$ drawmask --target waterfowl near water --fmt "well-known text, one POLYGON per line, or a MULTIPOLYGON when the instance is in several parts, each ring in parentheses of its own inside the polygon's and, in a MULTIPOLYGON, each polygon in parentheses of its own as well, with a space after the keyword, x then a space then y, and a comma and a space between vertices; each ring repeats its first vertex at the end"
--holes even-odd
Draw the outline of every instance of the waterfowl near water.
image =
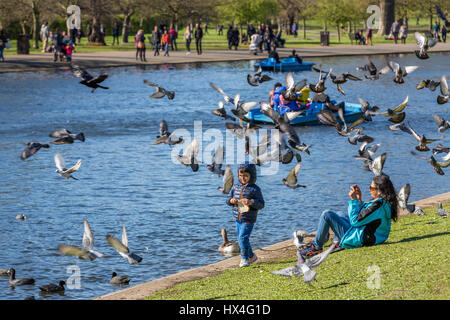
POLYGON ((7 270, 10 276, 10 278, 9 283, 13 286, 26 285, 30 285, 35 283, 35 280, 32 278, 27 278, 17 279, 15 278, 15 274, 16 272, 14 268, 11 268, 7 270))
POLYGON ((128 276, 120 275, 122 276, 117 275, 117 273, 115 272, 112 273, 112 277, 110 280, 110 284, 117 285, 128 285, 131 280, 128 276))
POLYGON ((0 276, 9 276, 9 269, 0 269, 0 276))
POLYGON ((239 245, 237 241, 231 242, 229 241, 227 236, 227 232, 225 228, 223 228, 222 230, 221 228, 221 233, 223 241, 223 243, 219 246, 218 250, 222 253, 226 255, 232 255, 239 254, 240 250, 239 245))
POLYGON ((15 218, 18 220, 22 220, 25 221, 26 220, 26 216, 23 214, 18 214, 18 216, 17 214, 15 218))
POLYGON ((39 287, 42 292, 49 293, 65 292, 65 286, 66 282, 62 280, 60 282, 59 280, 59 285, 56 285, 52 283, 45 285, 39 287))

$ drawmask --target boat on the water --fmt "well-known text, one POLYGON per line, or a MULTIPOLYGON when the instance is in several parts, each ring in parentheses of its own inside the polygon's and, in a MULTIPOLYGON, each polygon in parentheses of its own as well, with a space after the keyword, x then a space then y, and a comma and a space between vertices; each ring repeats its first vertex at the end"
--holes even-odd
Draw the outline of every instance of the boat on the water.
POLYGON ((256 62, 254 65, 255 69, 261 68, 266 71, 310 71, 315 63, 311 62, 307 62, 299 63, 295 57, 284 58, 278 64, 274 58, 268 58, 261 62, 256 62))
MULTIPOLYGON (((300 126, 321 125, 316 115, 325 107, 325 103, 311 103, 306 112, 291 120, 290 123, 292 125, 300 126)), ((356 120, 362 116, 361 105, 358 103, 353 103, 345 102, 344 113, 344 118, 347 123, 350 123, 356 120)), ((262 112, 260 108, 255 108, 246 114, 246 118, 255 124, 269 125, 274 123, 272 119, 264 114, 262 112)), ((339 123, 341 122, 336 111, 335 113, 339 123)), ((332 103, 336 103, 334 100, 332 103)))

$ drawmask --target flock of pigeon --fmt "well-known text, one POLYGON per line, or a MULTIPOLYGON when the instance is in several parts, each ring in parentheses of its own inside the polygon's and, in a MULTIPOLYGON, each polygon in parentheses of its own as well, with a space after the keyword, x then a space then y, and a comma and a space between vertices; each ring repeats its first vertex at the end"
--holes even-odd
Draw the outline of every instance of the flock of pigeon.
MULTIPOLYGON (((219 108, 212 111, 213 114, 231 122, 225 122, 225 127, 240 139, 245 139, 245 154, 250 157, 255 164, 259 166, 272 161, 289 164, 295 156, 297 162, 286 177, 281 180, 285 186, 294 189, 307 186, 297 184, 301 167, 302 159, 300 152, 310 153, 311 146, 302 142, 294 128, 290 125, 290 121, 306 111, 287 112, 282 116, 266 102, 244 102, 238 93, 232 100, 217 84, 210 83, 211 87, 223 96, 224 102, 218 101, 219 108), (246 117, 247 113, 255 107, 260 107, 262 112, 272 120, 274 129, 270 140, 267 134, 262 137, 256 146, 251 143, 251 133, 261 128, 246 117), (223 103, 235 105, 231 111, 234 116, 228 115, 223 103)), ((367 101, 359 99, 362 109, 361 117, 348 126, 341 107, 338 112, 339 121, 334 113, 326 109, 321 110, 317 115, 317 119, 323 124, 335 127, 338 134, 347 138, 349 143, 353 145, 361 144, 354 158, 364 162, 363 169, 370 171, 375 175, 381 175, 386 158, 386 152, 373 158, 381 144, 371 144, 375 139, 363 133, 364 129, 361 124, 372 121, 373 116, 385 116, 393 124, 388 127, 393 131, 403 131, 413 136, 419 142, 415 149, 420 152, 431 151, 427 145, 444 138, 432 139, 426 138, 424 134, 420 135, 414 131, 409 122, 405 124, 405 109, 409 100, 407 96, 402 103, 392 109, 388 108, 383 113, 378 106, 373 106, 367 101)), ((380 75, 392 71, 395 75, 394 82, 400 84, 404 83, 404 78, 419 67, 415 66, 401 66, 398 62, 390 61, 380 71, 367 56, 365 66, 355 68, 369 73, 363 76, 368 80, 378 80, 380 75)), ((84 231, 81 249, 73 245, 62 245, 58 247, 60 253, 91 261, 106 256, 93 250, 94 240, 92 231, 86 219, 84 219, 84 231)), ((223 177, 223 185, 217 189, 224 194, 228 194, 234 183, 233 173, 229 164, 222 170, 225 154, 224 147, 220 146, 215 152, 210 163, 206 164, 206 168, 213 173, 223 177)), ((327 79, 330 78, 341 94, 346 95, 341 85, 348 80, 361 81, 363 80, 347 72, 339 75, 332 74, 332 68, 327 72, 317 68, 312 68, 320 74, 317 84, 309 84, 310 90, 316 93, 324 92, 327 79)), ((123 225, 121 241, 110 235, 106 236, 107 242, 123 257, 131 264, 138 264, 143 258, 130 251, 125 226, 123 225)), ((77 65, 70 65, 73 75, 82 79, 80 83, 91 88, 93 93, 97 88, 109 89, 99 84, 109 77, 105 73, 95 77, 77 65)), ((199 170, 199 163, 196 158, 199 151, 199 143, 195 137, 177 158, 180 163, 190 168, 195 172, 199 170)), ((445 153, 442 161, 437 161, 433 156, 427 158, 411 152, 415 156, 428 161, 439 175, 445 175, 442 169, 450 166, 450 148, 438 144, 432 151, 433 155, 445 153)), ((444 75, 439 81, 427 79, 420 82, 417 86, 417 90, 427 88, 434 92, 439 85, 441 94, 436 98, 439 104, 447 103, 450 97, 448 85, 444 75)), ((306 79, 295 82, 292 72, 287 72, 285 83, 286 90, 281 93, 286 101, 293 101, 308 84, 306 79)), ((49 143, 56 145, 72 144, 77 140, 84 142, 86 136, 82 133, 75 134, 66 129, 50 132, 49 136, 56 139, 49 143)), ((166 121, 162 119, 157 138, 152 145, 163 144, 173 145, 184 143, 183 139, 170 132, 166 121)), ((80 158, 74 166, 67 168, 63 156, 57 151, 53 157, 60 177, 77 179, 71 175, 80 168, 82 162, 80 158)), ((419 50, 414 52, 419 59, 428 59, 427 50, 435 45, 435 41, 416 32, 415 35, 419 50)), ((423 214, 423 209, 408 203, 410 184, 402 187, 398 195, 400 206, 412 213, 423 214)), ((170 100, 174 99, 176 92, 167 90, 152 82, 144 80, 144 84, 157 88, 150 98, 160 99, 166 96, 170 100)), ((22 160, 29 158, 42 148, 50 148, 50 144, 42 144, 38 142, 29 142, 21 155, 22 160)), ((255 74, 246 76, 248 83, 254 87, 263 82, 273 80, 259 69, 255 74)), ((11 268, 7 270, 0 270, 0 275, 9 275, 12 286, 34 283, 34 279, 15 279, 15 269, 11 268)), ((64 292, 64 281, 60 281, 59 285, 52 284, 39 287, 44 292, 64 292)), ((440 134, 450 128, 450 122, 433 113, 440 134)), ((110 283, 119 284, 128 284, 130 280, 127 276, 118 276, 114 272, 110 283)), ((440 216, 446 217, 449 213, 440 207, 438 211, 440 216)), ((235 242, 228 242, 220 247, 234 244, 235 242)), ((25 221, 25 215, 17 218, 25 221)))

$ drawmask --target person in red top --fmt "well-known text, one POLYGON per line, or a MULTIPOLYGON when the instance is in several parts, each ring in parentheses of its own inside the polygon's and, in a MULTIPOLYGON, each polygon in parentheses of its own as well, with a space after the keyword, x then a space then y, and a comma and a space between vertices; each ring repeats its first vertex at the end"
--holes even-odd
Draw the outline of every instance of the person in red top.
POLYGON ((175 29, 172 27, 169 31, 170 49, 173 50, 177 50, 177 42, 176 44, 177 35, 178 35, 175 29))
POLYGON ((74 48, 70 41, 64 48, 66 53, 66 60, 67 62, 71 62, 72 54, 74 50, 74 48))
POLYGON ((164 29, 164 33, 161 38, 161 43, 164 48, 165 51, 164 56, 169 56, 169 36, 166 29, 165 31, 164 29))

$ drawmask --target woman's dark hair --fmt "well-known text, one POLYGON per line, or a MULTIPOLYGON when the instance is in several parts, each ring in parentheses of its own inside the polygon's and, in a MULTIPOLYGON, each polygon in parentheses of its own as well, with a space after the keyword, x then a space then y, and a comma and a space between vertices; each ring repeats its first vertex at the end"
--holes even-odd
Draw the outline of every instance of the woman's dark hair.
POLYGON ((377 176, 373 179, 374 183, 379 191, 381 192, 381 197, 387 202, 391 205, 391 219, 395 221, 397 221, 397 213, 398 204, 396 192, 392 183, 389 177, 389 176, 383 174, 378 176, 377 176))

